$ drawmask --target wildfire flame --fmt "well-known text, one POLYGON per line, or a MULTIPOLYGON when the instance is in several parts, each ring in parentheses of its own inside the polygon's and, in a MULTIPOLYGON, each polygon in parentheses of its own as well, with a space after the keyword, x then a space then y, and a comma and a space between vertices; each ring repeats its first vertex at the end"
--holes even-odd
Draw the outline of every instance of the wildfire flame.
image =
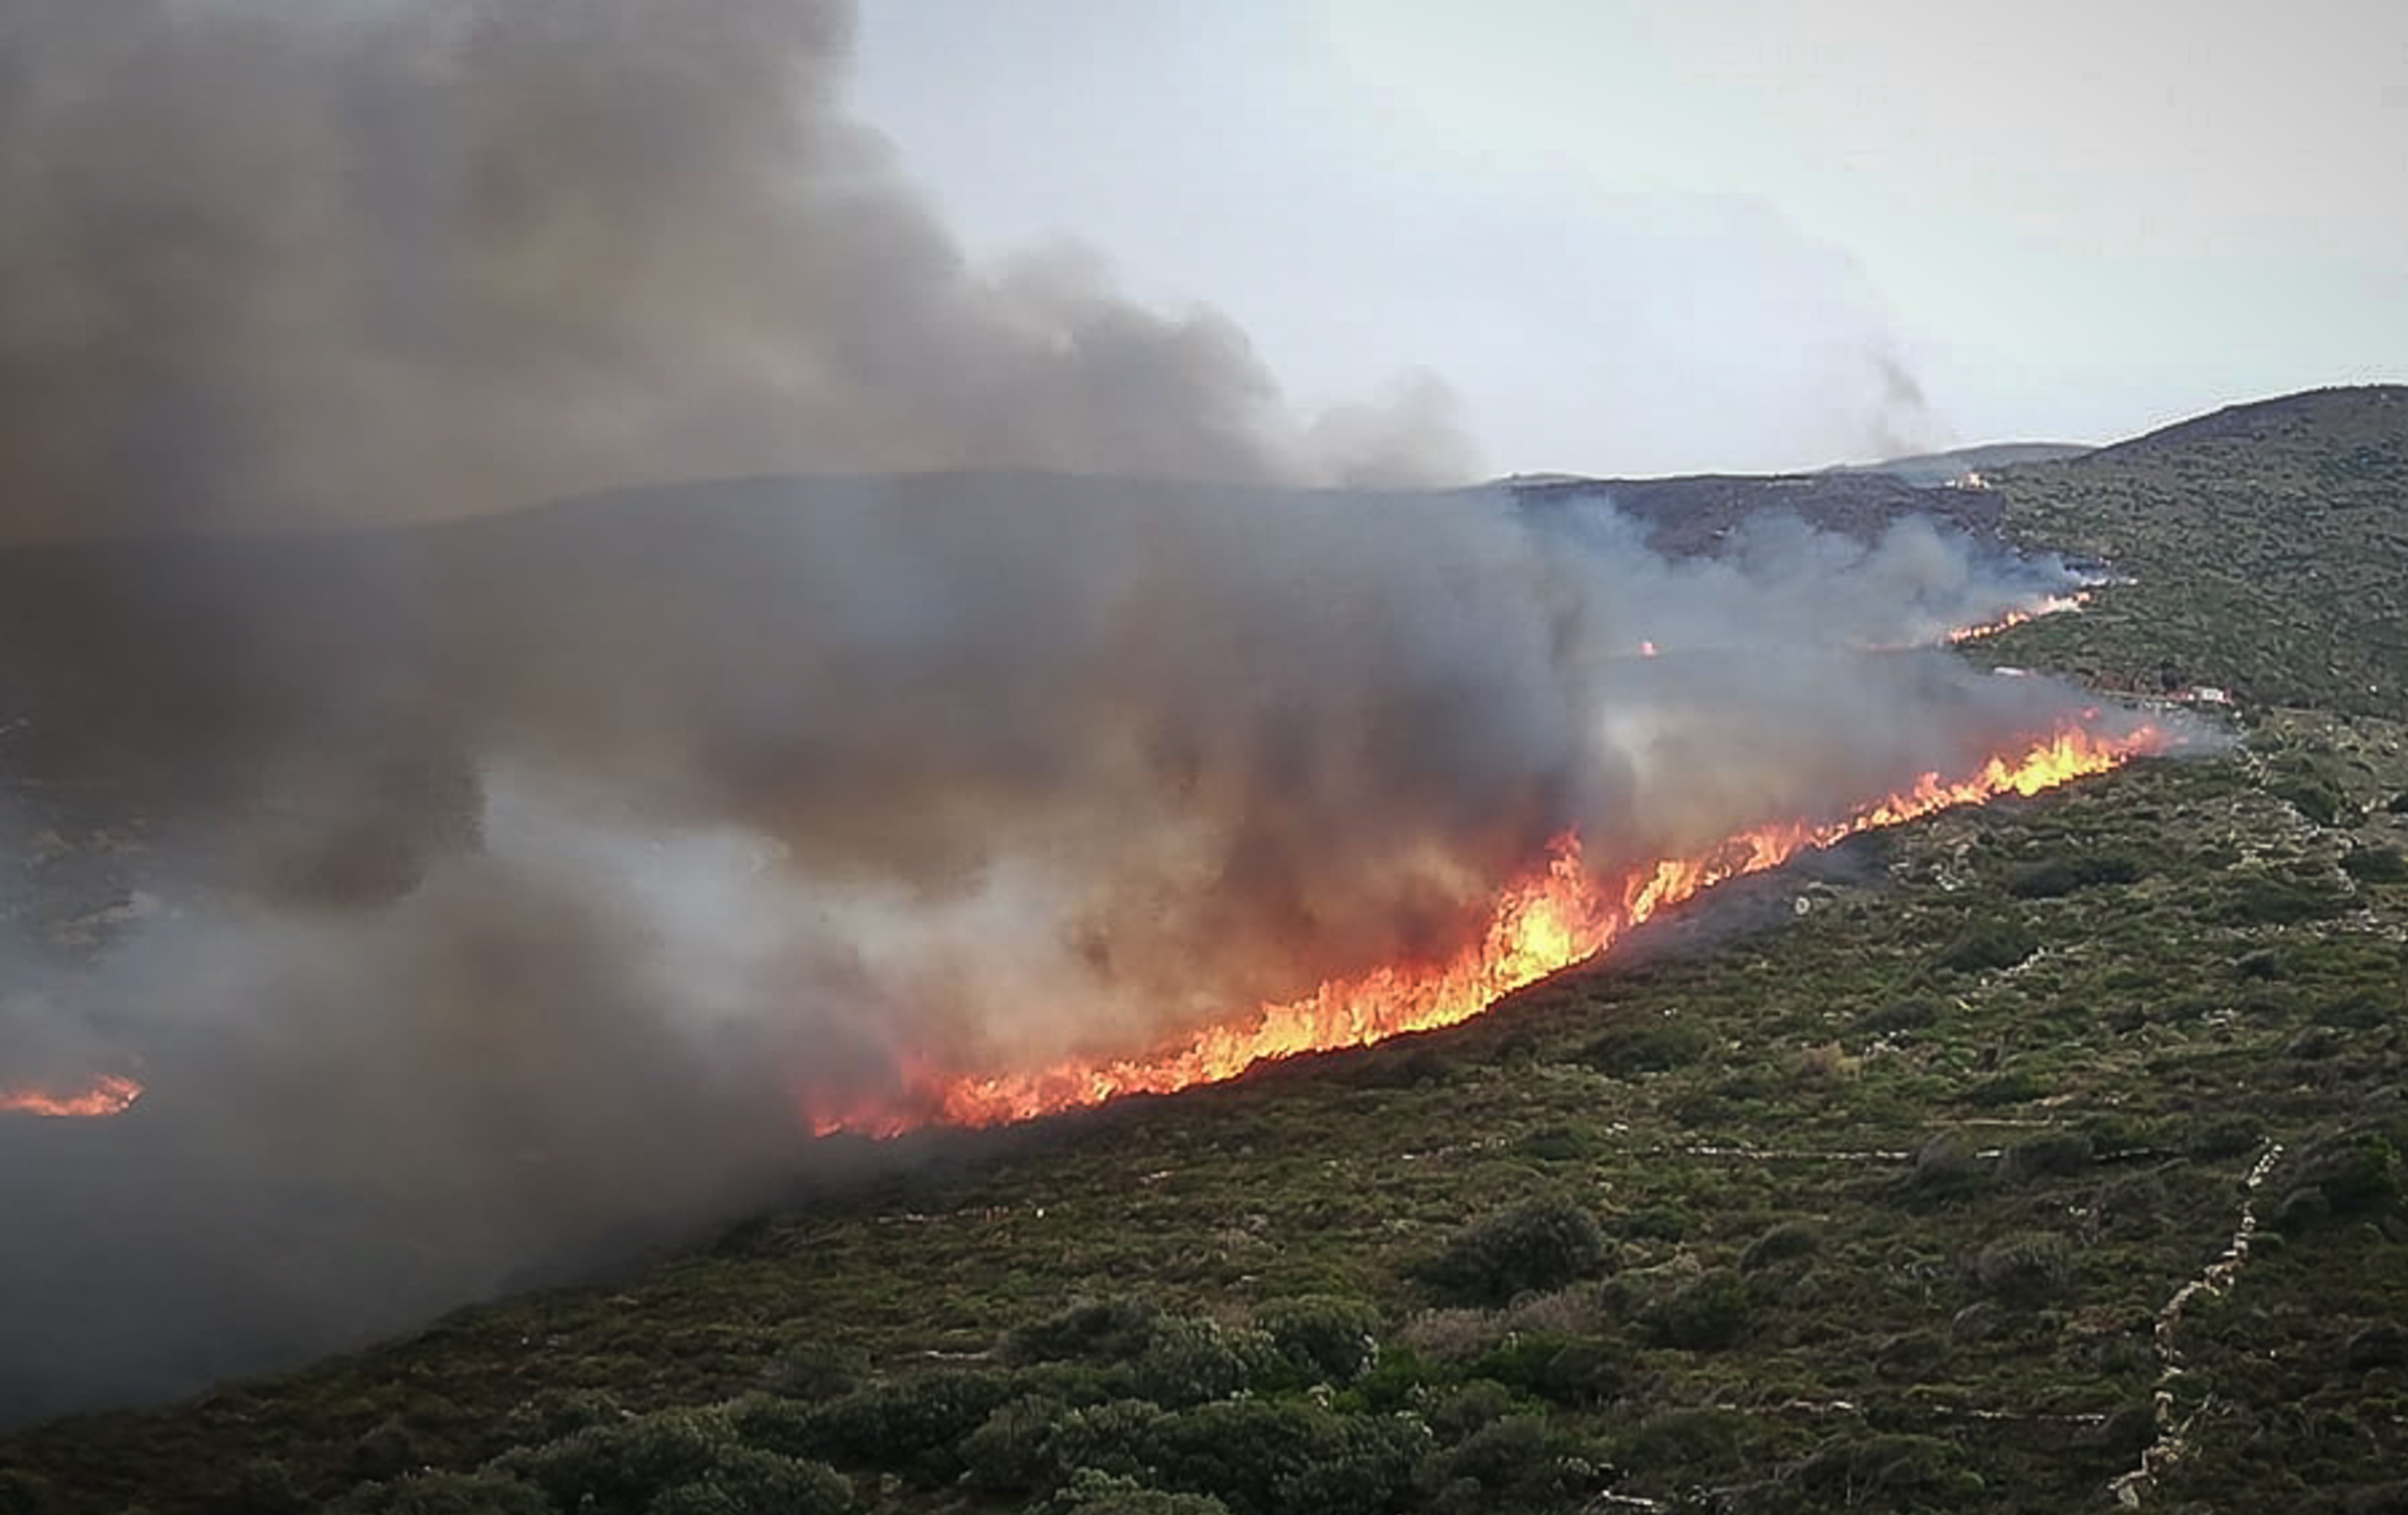
POLYGON ((968 1076, 920 1062, 902 1068, 902 1090, 890 1098, 861 1100, 840 1108, 807 1106, 803 1115, 817 1135, 847 1132, 882 1137, 927 1124, 989 1126, 1093 1105, 1131 1093, 1159 1093, 1232 1079, 1258 1063, 1301 1053, 1369 1045, 1393 1036, 1458 1023, 1482 1012, 1503 995, 1609 948, 1629 928, 1719 882, 1775 866, 1801 850, 1951 808, 2007 794, 2029 795, 2162 749, 2163 736, 2152 727, 2111 738, 2069 727, 2016 754, 1993 757, 1970 777, 1951 781, 1928 772, 1912 785, 1827 823, 1782 822, 1742 833, 1699 856, 1661 860, 1602 875, 1587 870, 1576 835, 1558 838, 1543 869, 1506 888, 1482 937, 1446 961, 1386 967, 1359 978, 1324 983, 1316 992, 1126 1059, 1065 1062, 1038 1071, 968 1076))
POLYGON ((2070 595, 2051 596, 2033 605, 2010 609, 1992 621, 1954 628, 1945 635, 1950 644, 1960 644, 1994 636, 2014 626, 2026 623, 2044 616, 2073 611, 2082 608, 2091 597, 2088 591, 2081 591, 2070 595))
POLYGON ((30 1086, 0 1088, 0 1114, 13 1113, 50 1118, 96 1119, 121 1115, 143 1095, 143 1086, 134 1079, 116 1075, 100 1076, 78 1090, 61 1091, 30 1086))

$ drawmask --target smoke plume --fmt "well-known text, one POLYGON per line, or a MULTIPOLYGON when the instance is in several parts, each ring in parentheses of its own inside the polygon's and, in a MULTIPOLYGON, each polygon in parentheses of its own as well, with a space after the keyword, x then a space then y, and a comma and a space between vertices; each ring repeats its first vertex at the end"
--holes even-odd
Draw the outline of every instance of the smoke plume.
POLYGON ((1529 510, 1500 492, 1401 490, 1457 456, 1437 399, 1297 419, 1225 322, 1139 309, 1074 261, 970 268, 839 104, 847 21, 831 7, 751 0, 366 0, 296 9, 234 0, 34 0, 0 24, 0 828, 23 865, 0 882, 0 1085, 136 1070, 150 1093, 115 1121, 0 1121, 0 1417, 171 1391, 388 1330, 565 1254, 757 1202, 816 1161, 796 1111, 889 1088, 912 1059, 997 1069, 1114 1050, 1456 940, 1554 834, 1578 826, 1595 856, 1662 855, 1773 815, 1817 815, 2044 724, 2067 695, 2039 680, 1983 681, 1941 654, 1865 654, 2031 599, 2055 580, 1913 523, 1869 546, 1767 523, 1710 564, 1662 560, 1606 510, 1529 510))

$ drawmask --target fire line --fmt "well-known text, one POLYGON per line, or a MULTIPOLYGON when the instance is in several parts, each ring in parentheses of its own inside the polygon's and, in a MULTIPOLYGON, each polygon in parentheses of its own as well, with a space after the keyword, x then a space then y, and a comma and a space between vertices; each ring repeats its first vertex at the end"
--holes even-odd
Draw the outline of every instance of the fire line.
POLYGON ((143 1095, 143 1085, 132 1079, 116 1075, 99 1077, 79 1088, 66 1091, 27 1086, 0 1088, 0 1114, 13 1113, 57 1119, 96 1119, 121 1115, 143 1095))
POLYGON ((1130 1058, 1064 1062, 1043 1069, 982 1076, 920 1065, 900 1069, 902 1087, 888 1098, 859 1100, 840 1109, 806 1105, 800 1114, 814 1133, 889 1136, 929 1124, 980 1127, 1024 1121, 1139 1093, 1162 1093, 1234 1078, 1257 1064, 1296 1054, 1369 1045, 1390 1036, 1460 1023, 1513 991, 1612 947, 1629 928, 1719 882, 1774 867, 1800 851, 1949 808, 2013 793, 2028 796, 2164 749, 2163 733, 2147 726, 2122 736, 2102 736, 2069 725, 2011 755, 1995 756, 1969 776, 1951 781, 1934 772, 1830 823, 1779 822, 1741 833, 1704 853, 1599 874, 1587 871, 1577 835, 1558 837, 1544 868, 1505 889, 1481 938, 1444 962, 1383 968, 1357 978, 1328 982, 1300 1000, 1274 1005, 1130 1058))

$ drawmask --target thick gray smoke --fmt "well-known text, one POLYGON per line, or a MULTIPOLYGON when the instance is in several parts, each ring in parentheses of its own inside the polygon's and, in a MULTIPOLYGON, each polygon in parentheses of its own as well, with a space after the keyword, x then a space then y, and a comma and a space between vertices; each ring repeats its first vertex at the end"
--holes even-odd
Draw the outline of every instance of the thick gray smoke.
POLYGON ((1209 312, 1166 318, 1116 297, 1107 278, 1072 254, 973 268, 895 172, 881 143, 838 110, 851 20, 827 0, 361 0, 296 7, 239 0, 15 0, 0 22, 0 465, 10 536, 441 518, 631 483, 767 472, 1012 465, 1220 479, 1364 482, 1461 464, 1439 398, 1294 421, 1240 332, 1209 312))
POLYGON ((2050 724, 2066 694, 2036 680, 1982 681, 1942 655, 1870 655, 2055 587, 1914 524, 1870 547, 1769 524, 1710 565, 1660 560, 1608 514, 1531 513, 1498 493, 1377 491, 1452 455, 1426 403, 1296 422, 1232 331, 1130 307, 1083 268, 969 269, 836 105, 844 18, 823 7, 733 0, 322 5, 36 1, 0 27, 0 822, 22 865, 0 882, 0 1088, 136 1070, 150 1093, 113 1122, 0 1122, 0 1416, 172 1389, 379 1332, 629 1228, 724 1213, 817 1162, 796 1113, 889 1093, 911 1062, 996 1070, 1118 1050, 1351 971, 1449 948, 1554 833, 1577 825, 1601 861, 1691 847, 1770 816, 1823 813, 2050 724), (818 477, 669 487, 506 512, 552 493, 778 469, 818 477))

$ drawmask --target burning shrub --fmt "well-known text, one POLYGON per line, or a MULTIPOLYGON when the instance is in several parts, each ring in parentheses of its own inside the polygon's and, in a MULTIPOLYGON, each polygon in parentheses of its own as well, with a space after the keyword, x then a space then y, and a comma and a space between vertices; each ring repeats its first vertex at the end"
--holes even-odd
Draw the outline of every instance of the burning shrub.
POLYGON ((1606 1259, 1605 1238, 1589 1208, 1567 1195, 1548 1195, 1527 1200, 1472 1223, 1458 1234, 1419 1270, 1425 1279, 1452 1294, 1473 1301, 1501 1303, 1524 1293, 1555 1289, 1595 1273, 1606 1259))
POLYGON ((1279 1351, 1290 1361, 1320 1381, 1341 1386, 1352 1382, 1375 1363, 1379 1353, 1378 1335, 1383 1322, 1376 1308, 1364 1301, 1326 1295, 1310 1295, 1268 1302, 1256 1312, 1256 1322, 1279 1351))

